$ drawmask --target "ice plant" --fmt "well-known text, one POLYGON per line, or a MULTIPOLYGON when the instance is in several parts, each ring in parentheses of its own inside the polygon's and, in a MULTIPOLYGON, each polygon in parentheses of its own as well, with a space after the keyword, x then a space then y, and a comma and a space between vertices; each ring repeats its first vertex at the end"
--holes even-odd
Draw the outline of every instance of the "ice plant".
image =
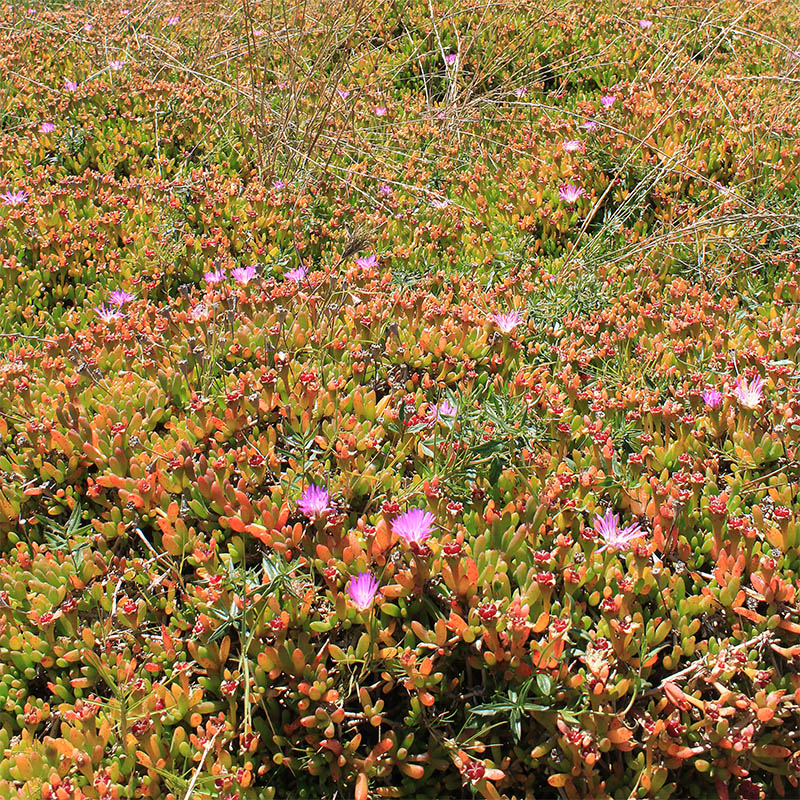
POLYGON ((103 304, 95 308, 98 314, 98 315, 102 321, 108 323, 123 316, 118 309, 109 307, 103 304))
POLYGON ((613 105, 616 99, 616 97, 612 95, 605 95, 600 98, 600 102, 603 108, 610 109, 613 105))
POLYGON ((67 79, 65 81, 65 90, 68 92, 73 93, 77 90, 78 82, 67 79))
POLYGON ((734 392, 740 405, 749 409, 755 409, 760 402, 763 396, 764 378, 758 376, 749 381, 743 377, 738 378, 734 387, 734 392))
POLYGON ((226 275, 224 269, 217 269, 219 270, 209 271, 204 273, 204 278, 206 282, 210 285, 214 285, 221 282, 225 280, 226 275))
POLYGON ((653 24, 651 20, 645 19, 640 19, 638 22, 639 27, 643 29, 649 29, 652 25, 653 24))
POLYGON ((380 105, 375 108, 375 112, 376 116, 382 117, 386 115, 387 113, 387 107, 384 105, 380 105))
POLYGON ((449 66, 452 65, 457 61, 458 57, 458 53, 450 53, 444 56, 445 63, 449 66))
POLYGON ((564 184, 559 187, 559 195, 562 201, 568 204, 574 204, 584 193, 583 188, 572 184, 564 184))
POLYGON ((236 282, 242 285, 247 285, 254 277, 256 273, 256 268, 252 265, 245 267, 237 267, 232 270, 232 276, 236 282))
POLYGON ((350 96, 350 91, 346 89, 340 88, 338 90, 337 88, 337 93, 340 98, 340 99, 345 100, 350 96))
POLYGON ((420 544, 430 536, 436 518, 433 513, 421 509, 413 508, 396 518, 392 523, 392 531, 409 543, 420 544))
POLYGON ((56 125, 51 122, 43 122, 38 129, 40 133, 48 134, 56 130, 56 125))
POLYGON ((378 261, 378 256, 374 254, 365 257, 361 257, 355 260, 356 265, 363 269, 368 269, 373 267, 377 265, 378 261))
POLYGON ((324 488, 311 484, 306 489, 298 502, 298 509, 309 518, 318 519, 331 510, 329 502, 329 492, 324 488))
POLYGON ((565 140, 562 144, 562 150, 569 153, 576 152, 582 150, 583 146, 581 141, 577 140, 565 140))
POLYGON ((116 306, 120 307, 127 302, 132 301, 135 297, 134 295, 124 290, 119 289, 111 292, 110 297, 110 302, 116 306))
POLYGON ((109 62, 109 66, 111 70, 116 71, 121 70, 123 67, 125 62, 121 60, 113 60, 109 62))
POLYGON ((347 593, 349 598, 358 611, 363 612, 367 610, 371 607, 378 592, 378 582, 375 576, 370 572, 362 572, 358 576, 351 578, 348 584, 347 593))
POLYGON ((707 406, 712 409, 716 409, 720 407, 722 402, 723 397, 720 391, 713 387, 708 389, 707 389, 701 393, 701 397, 707 406))
POLYGON ((631 542, 645 534, 637 523, 633 523, 621 529, 619 522, 619 515, 614 513, 609 507, 604 516, 596 516, 593 522, 593 527, 596 533, 603 539, 604 543, 596 552, 600 553, 607 549, 623 551, 629 549, 631 542))
POLYGON ((523 86, 519 86, 514 89, 514 94, 518 99, 522 99, 526 95, 527 91, 527 87, 523 86))
POLYGON ((581 127, 590 132, 597 130, 600 126, 597 121, 591 119, 584 122, 581 127))
POLYGON ((298 282, 303 280, 307 275, 308 271, 306 267, 302 265, 292 270, 288 271, 284 274, 284 278, 289 281, 294 282, 298 282))
POLYGON ((11 206, 17 206, 26 203, 28 199, 28 194, 23 190, 19 190, 17 191, 9 191, 0 196, 0 199, 4 205, 11 206))
POLYGON ((503 333, 508 334, 512 332, 522 321, 522 317, 518 311, 511 311, 501 314, 497 313, 493 314, 490 318, 498 327, 503 333))
POLYGON ((446 398, 443 402, 437 405, 435 403, 431 408, 430 415, 434 421, 445 418, 455 418, 457 415, 457 410, 446 398))

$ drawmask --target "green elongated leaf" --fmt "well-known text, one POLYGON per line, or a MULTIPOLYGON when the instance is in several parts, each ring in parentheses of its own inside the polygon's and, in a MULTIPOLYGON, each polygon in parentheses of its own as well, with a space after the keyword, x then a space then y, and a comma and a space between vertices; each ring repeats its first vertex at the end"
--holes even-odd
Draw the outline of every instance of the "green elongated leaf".
POLYGON ((541 693, 546 696, 550 695, 552 688, 552 679, 547 675, 541 673, 536 675, 536 683, 541 693))

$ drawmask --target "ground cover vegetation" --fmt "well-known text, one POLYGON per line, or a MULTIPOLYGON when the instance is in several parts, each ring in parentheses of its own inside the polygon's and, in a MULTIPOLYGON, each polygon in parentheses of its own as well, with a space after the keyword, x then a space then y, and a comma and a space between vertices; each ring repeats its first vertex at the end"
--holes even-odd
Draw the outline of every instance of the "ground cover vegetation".
POLYGON ((112 2, 4 4, 0 24, 0 797, 45 800, 348 798, 797 798, 800 775, 800 380, 800 214, 800 10, 789 1, 399 0, 112 2))

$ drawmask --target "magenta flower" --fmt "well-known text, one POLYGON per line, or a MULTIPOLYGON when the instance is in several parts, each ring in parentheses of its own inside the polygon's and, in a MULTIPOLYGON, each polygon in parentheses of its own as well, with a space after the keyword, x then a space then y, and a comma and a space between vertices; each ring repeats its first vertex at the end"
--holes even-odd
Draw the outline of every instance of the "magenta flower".
POLYGON ((588 120, 582 124, 582 128, 588 131, 592 132, 596 130, 600 127, 599 123, 593 120, 588 120))
POLYGON ((226 276, 224 269, 219 269, 217 270, 211 271, 204 273, 204 278, 206 282, 210 285, 214 285, 221 282, 225 280, 226 276))
POLYGON ((180 16, 174 15, 176 16, 170 16, 165 19, 165 24, 169 26, 174 26, 178 24, 180 20, 180 16))
POLYGON ((307 275, 308 271, 306 267, 301 265, 301 266, 287 272, 286 272, 284 276, 286 280, 294 282, 299 282, 303 280, 307 275))
POLYGON ((640 19, 638 22, 639 27, 643 29, 649 29, 652 25, 653 24, 651 20, 644 19, 640 19))
POLYGON ((378 187, 378 196, 388 196, 392 194, 392 189, 388 184, 384 183, 378 187))
POLYGON ((23 190, 19 190, 17 191, 10 191, 0 196, 0 199, 5 206, 17 206, 25 204, 28 199, 28 194, 23 190))
POLYGON ((723 397, 720 391, 714 388, 709 388, 702 392, 701 396, 707 406, 712 409, 716 409, 721 406, 723 397))
POLYGON ((523 86, 519 86, 514 89, 515 96, 519 99, 523 98, 527 92, 527 87, 523 86))
POLYGON ((277 191, 279 191, 285 188, 286 187, 286 183, 285 182, 281 180, 276 180, 278 181, 273 182, 272 188, 277 191))
POLYGON ((382 117, 386 115, 387 113, 387 107, 383 105, 375 107, 375 112, 376 116, 382 117))
POLYGON ((522 317, 518 311, 513 311, 501 314, 495 313, 490 318, 500 329, 503 333, 508 334, 512 332, 522 321, 522 317))
POLYGON ((457 61, 458 57, 458 53, 450 53, 444 56, 444 61, 448 66, 452 65, 457 61))
POLYGON ((94 309, 97 311, 98 315, 103 322, 109 323, 123 316, 120 311, 102 304, 94 309))
POLYGON ((65 90, 68 92, 73 93, 77 90, 78 84, 77 82, 66 79, 65 82, 65 90))
POLYGON ((742 377, 738 378, 734 387, 734 392, 741 406, 750 409, 755 409, 759 404, 763 396, 763 388, 765 384, 765 380, 761 376, 757 376, 750 381, 742 377))
POLYGON ((569 153, 581 151, 583 149, 583 145, 581 141, 577 140, 565 140, 562 144, 563 151, 569 153))
POLYGON ((414 508, 397 517, 392 523, 392 531, 402 538, 409 544, 415 543, 419 544, 429 537, 435 521, 435 517, 433 513, 414 508))
POLYGON ((441 403, 432 405, 429 413, 432 423, 440 419, 448 418, 452 419, 457 416, 457 409, 446 399, 441 403))
POLYGON ((575 203, 584 193, 584 188, 572 184, 562 184, 559 188, 559 196, 562 201, 570 205, 575 203))
POLYGON ((246 267, 237 267, 232 270, 232 276, 236 282, 242 285, 246 285, 255 277, 256 271, 255 266, 251 265, 246 267))
POLYGON ((337 89, 337 93, 340 98, 340 99, 345 100, 350 96, 350 91, 346 89, 342 88, 338 88, 340 89, 337 89))
POLYGON ((377 265, 379 256, 373 253, 372 255, 361 257, 355 260, 356 265, 363 269, 369 269, 377 265))
POLYGON ((123 290, 118 289, 110 293, 110 300, 113 305, 120 307, 126 303, 135 299, 135 295, 123 290))
POLYGON ((379 592, 377 580, 373 574, 369 572, 363 572, 349 581, 347 591, 349 598, 358 611, 363 612, 370 608, 376 596, 379 592))
POLYGON ((600 102, 603 108, 610 109, 613 105, 616 99, 616 97, 612 95, 605 95, 600 98, 600 102))
POLYGON ((609 508, 604 516, 596 516, 593 522, 594 531, 604 540, 604 545, 597 550, 598 554, 607 549, 622 551, 629 549, 631 541, 641 537, 645 534, 638 524, 634 523, 624 528, 620 528, 618 514, 614 514, 609 508))
POLYGON ((51 122, 43 122, 39 128, 39 132, 42 133, 47 134, 55 131, 57 126, 51 122))
POLYGON ((312 484, 306 488, 298 502, 298 507, 300 511, 310 518, 320 518, 332 509, 329 503, 329 492, 325 489, 312 484))
POLYGON ((443 209, 449 206, 449 200, 445 198, 443 199, 432 198, 430 201, 431 206, 436 209, 443 209))
POLYGON ((120 70, 124 67, 125 62, 121 60, 113 60, 109 62, 109 66, 111 70, 116 71, 120 70))

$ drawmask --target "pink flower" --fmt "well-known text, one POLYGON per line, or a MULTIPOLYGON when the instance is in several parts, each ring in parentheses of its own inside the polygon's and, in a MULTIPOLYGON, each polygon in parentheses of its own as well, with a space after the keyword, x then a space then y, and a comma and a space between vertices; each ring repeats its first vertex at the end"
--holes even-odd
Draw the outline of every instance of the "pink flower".
POLYGON ((720 407, 722 402, 723 397, 720 391, 715 388, 709 388, 702 392, 701 396, 707 406, 712 409, 716 409, 720 407))
POLYGON ((252 280, 256 273, 256 268, 252 265, 245 267, 237 267, 232 270, 232 276, 236 282, 242 285, 247 285, 252 280))
POLYGON ((429 537, 435 521, 435 517, 433 513, 414 508, 408 511, 396 518, 392 523, 392 530, 402 538, 409 544, 415 543, 419 544, 429 537))
POLYGON ((178 24, 180 20, 180 16, 174 15, 176 16, 170 16, 165 19, 165 24, 169 26, 174 26, 178 24))
POLYGON ((594 531, 604 540, 604 545, 597 550, 598 554, 607 549, 623 551, 629 549, 631 541, 641 537, 645 534, 638 524, 634 523, 624 528, 619 527, 619 515, 614 513, 609 508, 604 516, 596 516, 593 522, 594 531))
POLYGON ((515 96, 519 99, 523 98, 527 92, 527 87, 523 86, 514 88, 514 92, 515 96))
POLYGON ((214 285, 221 282, 225 280, 226 277, 225 270, 221 269, 210 271, 204 273, 204 278, 209 285, 214 285))
POLYGON ((378 187, 378 196, 388 196, 392 194, 392 189, 388 184, 384 183, 378 187))
POLYGON ((741 406, 750 409, 755 409, 759 404, 763 396, 763 388, 766 381, 760 375, 748 382, 747 378, 740 377, 734 386, 734 392, 741 406))
POLYGON ((584 193, 584 189, 573 184, 567 184, 559 186, 559 195, 562 201, 568 204, 574 204, 584 193))
POLYGON ((5 206, 17 206, 25 204, 28 199, 28 195, 23 189, 18 191, 10 191, 0 195, 0 199, 5 206))
POLYGON ((120 307, 127 302, 132 301, 135 297, 134 295, 124 290, 119 289, 111 292, 110 296, 110 300, 113 305, 120 307))
POLYGON ((111 70, 116 71, 120 70, 124 67, 125 62, 121 60, 113 60, 109 62, 109 66, 111 70))
POLYGON ((357 258, 355 261, 356 265, 363 269, 369 269, 377 265, 378 261, 379 255, 373 254, 368 256, 357 258))
POLYGON ((447 65, 454 65, 458 58, 458 53, 450 53, 444 56, 444 60, 447 65))
POLYGON ((500 314, 494 313, 490 318, 500 329, 503 333, 508 334, 512 332, 522 321, 522 317, 518 311, 513 311, 500 314))
POLYGON ((109 323, 117 319, 122 317, 121 311, 108 307, 104 304, 95 308, 98 314, 98 315, 103 322, 109 323))
POLYGON ((284 278, 289 281, 295 282, 299 282, 303 280, 307 275, 308 271, 306 267, 301 265, 301 266, 289 271, 284 274, 284 278))
POLYGON ((600 102, 603 108, 608 109, 612 107, 617 97, 610 95, 605 95, 600 98, 600 102))
POLYGON ((596 130, 601 126, 596 121, 592 120, 588 120, 581 125, 586 130, 591 132, 596 130))
POLYGON ((376 116, 381 117, 385 116, 387 113, 387 107, 383 105, 375 107, 375 112, 376 116))
POLYGON ((51 122, 43 122, 39 128, 39 132, 42 133, 47 134, 55 131, 57 126, 51 122))
POLYGON ((581 151, 583 149, 583 145, 581 141, 577 140, 565 140, 562 144, 562 150, 569 153, 581 151))
POLYGON ((304 514, 310 518, 320 518, 332 509, 329 503, 329 492, 325 489, 312 484, 304 491, 298 503, 298 507, 304 514))
POLYGON ((436 198, 432 198, 429 202, 432 207, 440 210, 445 208, 449 206, 449 200, 445 198, 441 199, 436 198))
POLYGON ((377 580, 373 574, 369 572, 363 572, 349 581, 347 589, 347 593, 349 598, 358 611, 363 612, 370 608, 376 596, 379 592, 377 580))
POLYGON ((65 83, 65 90, 68 92, 73 93, 77 90, 78 84, 76 81, 72 81, 66 78, 65 83))
POLYGON ((350 91, 346 89, 340 88, 336 90, 338 95, 342 100, 346 100, 350 95, 350 91))
POLYGON ((432 405, 429 412, 429 416, 432 422, 446 418, 454 419, 457 415, 457 409, 446 399, 441 403, 432 405))
POLYGON ((638 22, 639 27, 643 29, 649 29, 653 24, 651 20, 644 19, 640 19, 638 22))

